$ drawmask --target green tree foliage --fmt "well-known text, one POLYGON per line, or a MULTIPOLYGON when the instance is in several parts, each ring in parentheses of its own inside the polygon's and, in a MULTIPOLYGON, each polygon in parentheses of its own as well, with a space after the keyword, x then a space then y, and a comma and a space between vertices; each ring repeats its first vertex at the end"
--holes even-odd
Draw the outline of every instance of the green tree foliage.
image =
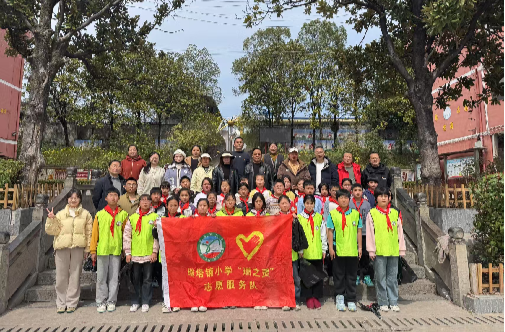
MULTIPOLYGON (((498 102, 498 97, 503 91, 503 51, 503 32, 504 12, 503 1, 493 0, 460 1, 452 0, 414 0, 407 2, 388 0, 337 0, 333 1, 319 0, 255 0, 253 5, 249 7, 245 22, 249 26, 260 23, 263 18, 272 14, 279 16, 285 11, 297 7, 305 7, 306 13, 310 13, 314 7, 324 17, 330 19, 344 11, 352 14, 348 22, 354 25, 354 29, 358 32, 366 31, 370 28, 376 27, 380 28, 386 51, 381 54, 388 58, 406 85, 406 96, 415 110, 418 139, 421 157, 421 175, 424 183, 434 184, 441 181, 437 144, 437 136, 433 122, 433 86, 437 78, 450 80, 454 78, 458 69, 462 67, 472 68, 482 63, 486 71, 484 78, 485 88, 477 100, 468 100, 464 103, 473 107, 480 102, 498 102)), ((462 89, 473 87, 474 81, 471 76, 459 77, 455 84, 444 86, 436 97, 437 107, 445 108, 448 100, 455 100, 462 96, 462 89)))
POLYGON ((127 4, 119 0, 40 0, 35 2, 31 0, 0 0, 0 26, 7 30, 7 40, 11 48, 9 54, 21 54, 29 64, 31 69, 29 78, 30 92, 22 124, 22 140, 20 157, 25 163, 24 180, 33 185, 36 181, 39 169, 44 163, 41 147, 45 129, 45 120, 51 85, 58 71, 64 66, 66 59, 73 58, 79 59, 91 68, 90 60, 100 55, 132 49, 146 39, 150 31, 159 24, 174 10, 181 7, 183 0, 165 1, 158 1, 152 22, 139 23, 139 16, 131 17, 128 12, 127 4))
POLYGON ((475 241, 473 253, 476 261, 485 264, 491 263, 495 265, 503 263, 504 241, 504 173, 497 173, 495 174, 487 174, 471 185, 471 190, 475 204, 475 208, 477 211, 474 222, 475 229, 473 235, 475 241))

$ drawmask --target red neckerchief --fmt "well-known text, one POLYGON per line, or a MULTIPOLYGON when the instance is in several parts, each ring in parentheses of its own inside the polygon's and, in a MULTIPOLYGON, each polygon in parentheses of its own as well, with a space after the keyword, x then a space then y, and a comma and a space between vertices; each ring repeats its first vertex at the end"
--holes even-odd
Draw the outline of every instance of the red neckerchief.
POLYGON ((261 193, 262 195, 266 190, 266 188, 263 188, 263 190, 261 190, 257 187, 256 186, 256 191, 261 193))
POLYGON ((218 195, 224 199, 225 195, 224 193, 220 193, 222 194, 218 195))
POLYGON ((189 208, 189 202, 188 202, 183 205, 182 201, 180 204, 181 212, 182 212, 188 208, 189 208))
POLYGON ((177 212, 172 216, 168 211, 168 218, 175 218, 177 216, 177 212))
POLYGON ((249 208, 248 203, 247 201, 249 200, 245 199, 244 199, 240 197, 239 198, 242 203, 244 203, 245 207, 246 207, 246 211, 247 213, 249 212, 249 208))
POLYGON ((280 197, 281 196, 278 197, 274 195, 276 194, 272 193, 271 197, 272 197, 278 200, 280 197))
POLYGON ((166 196, 162 195, 161 200, 162 202, 166 204, 167 200, 169 196, 168 195, 166 196))
POLYGON ((360 218, 362 218, 362 216, 360 210, 361 207, 364 201, 363 198, 361 200, 359 206, 358 205, 356 202, 355 198, 353 197, 352 199, 355 206, 360 215, 360 218))
POLYGON ((345 209, 347 210, 342 210, 341 206, 337 207, 337 211, 341 213, 342 215, 342 231, 344 234, 344 230, 346 225, 346 221, 345 212, 347 212, 349 210, 349 206, 345 209))
POLYGON ((162 203, 160 199, 160 201, 159 204, 156 206, 152 205, 153 209, 155 209, 155 210, 159 208, 160 207, 162 203))
POLYGON ((234 214, 234 210, 236 209, 232 210, 232 213, 230 213, 227 209, 225 205, 224 207, 225 211, 228 216, 229 216, 234 214))
POLYGON ((390 208, 389 204, 386 211, 381 208, 377 205, 376 208, 379 212, 384 213, 386 216, 387 226, 388 232, 391 231, 392 231, 392 225, 389 216, 390 208))
POLYGON ((320 199, 322 200, 323 206, 324 204, 328 198, 328 196, 320 196, 320 199))
POLYGON ((329 201, 334 203, 338 205, 338 204, 337 200, 332 197, 329 197, 328 199, 329 201))
POLYGON ((112 236, 113 237, 114 237, 114 233, 115 217, 119 212, 119 207, 116 207, 114 211, 112 211, 111 207, 108 205, 103 209, 107 212, 112 216, 112 220, 111 222, 110 229, 112 236))
POLYGON ((261 214, 263 210, 259 210, 261 211, 256 211, 256 215, 257 217, 261 216, 261 214))
POLYGON ((139 234, 141 233, 142 223, 142 217, 148 214, 150 212, 148 211, 145 213, 144 214, 140 208, 139 210, 139 219, 137 220, 136 227, 135 231, 139 234))
POLYGON ((374 195, 374 191, 370 189, 369 190, 372 195, 374 195))
POLYGON ((210 207, 208 210, 208 211, 210 214, 214 214, 217 208, 217 206, 216 204, 212 210, 211 209, 210 207))
POLYGON ((314 211, 309 212, 305 209, 304 208, 304 212, 309 215, 309 219, 308 220, 310 224, 312 233, 312 236, 314 236, 314 222, 313 217, 314 211))
POLYGON ((283 195, 287 195, 285 194, 289 191, 288 190, 284 190, 283 195))

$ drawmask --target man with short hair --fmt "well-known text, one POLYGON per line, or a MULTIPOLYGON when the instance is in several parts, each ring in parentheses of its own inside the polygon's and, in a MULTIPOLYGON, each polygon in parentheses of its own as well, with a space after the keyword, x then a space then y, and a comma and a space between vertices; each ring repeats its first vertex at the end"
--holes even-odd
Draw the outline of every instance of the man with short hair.
MULTIPOLYGON (((250 163, 251 158, 248 152, 244 151, 243 149, 244 143, 242 138, 240 137, 236 137, 234 141, 234 150, 232 154, 234 158, 233 163, 233 167, 237 172, 239 178, 244 176, 246 164, 250 163)), ((218 189, 216 188, 216 190, 220 190, 218 189)))
POLYGON ((118 206, 123 210, 127 212, 129 216, 130 216, 136 212, 139 206, 139 199, 140 195, 137 194, 137 181, 132 177, 127 179, 124 187, 126 191, 125 195, 121 195, 118 202, 118 206))
POLYGON ((282 154, 278 153, 278 148, 276 143, 270 143, 269 149, 269 153, 265 154, 263 160, 265 164, 269 166, 272 171, 272 175, 273 173, 275 178, 280 165, 284 162, 284 157, 282 154))
POLYGON ((122 196, 126 191, 124 187, 125 183, 125 179, 120 175, 121 171, 121 162, 117 160, 113 160, 109 163, 108 174, 97 181, 94 188, 92 197, 93 203, 97 211, 104 209, 107 204, 105 198, 109 189, 113 187, 117 189, 117 190, 122 196))
POLYGON ((251 185, 251 189, 256 189, 257 185, 255 180, 257 175, 264 175, 265 184, 264 185, 267 190, 272 190, 273 183, 272 172, 269 166, 262 161, 262 151, 258 148, 254 148, 252 151, 252 161, 246 165, 244 172, 244 176, 249 179, 248 180, 251 185))
MULTIPOLYGON (((349 152, 345 152, 343 157, 343 161, 337 165, 339 181, 339 186, 341 186, 341 181, 346 178, 349 178, 353 183, 357 183, 361 184, 361 170, 359 165, 353 162, 353 155, 349 152)), ((363 185, 367 185, 364 182, 363 185)))
POLYGON ((134 145, 130 145, 128 149, 128 154, 125 159, 121 161, 121 176, 125 179, 132 177, 138 181, 140 174, 141 170, 146 166, 146 162, 138 153, 138 148, 134 145))
POLYGON ((338 174, 337 170, 335 166, 329 159, 325 157, 325 153, 322 146, 317 146, 314 152, 316 157, 310 162, 308 169, 311 177, 311 180, 315 182, 316 194, 319 194, 319 184, 324 183, 330 186, 338 184, 339 180, 338 174))
POLYGON ((298 150, 296 147, 292 147, 288 150, 289 152, 289 158, 282 163, 279 167, 277 174, 277 178, 282 179, 285 175, 289 178, 293 190, 295 190, 297 185, 300 180, 310 180, 311 178, 309 170, 307 164, 306 164, 298 158, 298 150))
POLYGON ((373 177, 377 178, 378 183, 378 187, 390 189, 392 182, 392 176, 389 170, 385 165, 380 162, 380 158, 378 152, 371 152, 369 161, 371 161, 362 172, 361 183, 364 185, 368 185, 368 178, 373 177))

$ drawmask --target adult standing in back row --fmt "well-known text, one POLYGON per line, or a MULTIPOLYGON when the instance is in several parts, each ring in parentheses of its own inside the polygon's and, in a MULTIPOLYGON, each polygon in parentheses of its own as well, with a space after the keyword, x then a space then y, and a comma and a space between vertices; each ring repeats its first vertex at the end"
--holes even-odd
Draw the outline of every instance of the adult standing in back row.
POLYGON ((273 177, 271 168, 267 164, 262 161, 262 151, 258 148, 254 148, 252 151, 252 161, 246 165, 244 175, 244 177, 248 178, 251 190, 257 188, 256 179, 256 175, 264 175, 264 185, 267 190, 272 190, 273 182, 273 177))
POLYGON ((368 178, 373 177, 377 178, 378 184, 377 188, 385 188, 390 189, 392 182, 392 178, 389 169, 385 165, 380 162, 380 158, 378 153, 372 152, 369 160, 370 162, 362 172, 361 183, 366 186, 368 185, 368 178))
POLYGON ((278 153, 278 148, 276 143, 271 143, 269 147, 269 153, 265 154, 263 158, 264 163, 269 166, 272 172, 274 180, 275 180, 278 170, 280 166, 283 162, 284 161, 284 157, 282 154, 278 153))
MULTIPOLYGON (((234 156, 233 165, 234 169, 237 171, 238 177, 239 179, 243 177, 245 173, 245 169, 246 165, 250 163, 251 159, 249 153, 243 150, 244 143, 242 138, 240 137, 236 137, 234 141, 234 151, 232 152, 233 158, 234 156)), ((218 190, 220 189, 215 188, 218 190)))
POLYGON ((337 170, 335 166, 329 159, 325 157, 325 153, 322 146, 317 146, 314 152, 315 153, 315 157, 310 163, 308 167, 311 179, 315 184, 316 193, 319 194, 319 184, 324 183, 330 186, 333 185, 338 185, 339 179, 337 170))
POLYGON ((339 180, 339 186, 341 188, 342 180, 348 178, 354 183, 359 183, 366 187, 366 183, 362 184, 361 179, 362 175, 361 174, 361 170, 359 165, 353 162, 353 157, 352 153, 345 152, 343 157, 343 161, 337 165, 339 180))
POLYGON ((298 149, 295 147, 291 147, 289 150, 289 159, 284 161, 280 166, 277 174, 277 178, 281 179, 285 176, 289 177, 291 184, 293 190, 295 190, 297 185, 300 180, 310 180, 311 178, 307 164, 302 161, 298 159, 298 149))
POLYGON ((138 148, 134 145, 130 145, 128 148, 128 154, 125 159, 121 160, 121 176, 125 179, 134 178, 138 181, 141 170, 146 166, 146 162, 138 153, 138 148))

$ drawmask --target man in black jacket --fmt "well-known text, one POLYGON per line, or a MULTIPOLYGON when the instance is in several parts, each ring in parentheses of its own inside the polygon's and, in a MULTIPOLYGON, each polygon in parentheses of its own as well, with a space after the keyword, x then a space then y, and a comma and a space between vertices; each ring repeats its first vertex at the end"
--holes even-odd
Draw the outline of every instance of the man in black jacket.
POLYGON ((378 181, 378 187, 381 187, 389 189, 392 183, 392 176, 389 170, 385 165, 380 162, 380 158, 378 152, 372 152, 370 155, 370 162, 362 172, 361 184, 366 188, 368 183, 368 178, 375 177, 378 181))
POLYGON ((260 174, 264 175, 265 181, 265 188, 272 191, 273 181, 273 176, 272 171, 268 165, 261 161, 262 159, 262 153, 259 148, 255 148, 252 152, 252 161, 246 165, 244 173, 244 177, 248 178, 249 183, 250 185, 251 191, 257 187, 256 182, 255 184, 256 175, 260 174))
POLYGON ((109 173, 105 176, 99 179, 96 183, 93 192, 92 200, 97 212, 103 209, 107 204, 105 197, 107 196, 107 192, 111 187, 115 187, 122 195, 126 192, 125 187, 126 180, 120 175, 121 171, 121 165, 120 161, 116 160, 112 160, 109 164, 109 168, 108 169, 109 173))
POLYGON ((339 185, 338 171, 335 165, 329 159, 325 157, 325 153, 322 146, 318 146, 315 150, 315 158, 310 162, 309 167, 309 172, 312 180, 316 185, 316 193, 319 194, 319 183, 325 183, 329 185, 339 185))
POLYGON ((276 143, 271 143, 269 147, 269 153, 265 154, 263 160, 265 164, 269 166, 272 172, 273 176, 273 178, 276 178, 279 167, 282 163, 284 161, 284 157, 282 154, 278 153, 278 148, 276 143))

